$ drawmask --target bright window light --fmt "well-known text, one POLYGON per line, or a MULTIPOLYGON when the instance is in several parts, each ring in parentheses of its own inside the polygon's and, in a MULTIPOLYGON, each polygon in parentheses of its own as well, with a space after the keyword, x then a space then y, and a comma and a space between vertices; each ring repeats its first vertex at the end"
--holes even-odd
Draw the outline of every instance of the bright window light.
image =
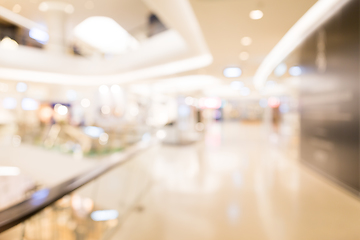
POLYGON ((294 66, 289 69, 289 74, 292 76, 300 76, 302 73, 302 71, 300 67, 298 66, 294 66))
POLYGON ((261 19, 263 16, 264 15, 262 11, 260 10, 255 10, 251 11, 249 15, 251 19, 256 20, 261 19))
POLYGON ((91 213, 91 218, 95 221, 105 221, 110 220, 117 219, 118 215, 118 211, 114 210, 102 210, 100 211, 95 211, 91 213))
POLYGON ((241 69, 237 67, 230 67, 225 69, 224 69, 223 73, 225 77, 232 78, 240 77, 242 73, 241 69))
POLYGON ((29 36, 39 42, 44 44, 45 43, 49 40, 49 36, 48 33, 37 28, 31 28, 29 32, 29 36))
POLYGON ((38 109, 39 107, 39 103, 35 100, 31 98, 24 98, 21 103, 21 106, 23 110, 29 111, 33 111, 38 109))
POLYGON ((118 54, 124 52, 129 49, 136 47, 138 43, 131 35, 116 22, 112 19, 107 17, 97 16, 95 17, 90 17, 85 20, 75 27, 75 36, 84 42, 104 53, 114 54, 118 54))
POLYGON ((16 176, 20 174, 20 169, 16 167, 10 167, 0 166, 0 176, 16 176))

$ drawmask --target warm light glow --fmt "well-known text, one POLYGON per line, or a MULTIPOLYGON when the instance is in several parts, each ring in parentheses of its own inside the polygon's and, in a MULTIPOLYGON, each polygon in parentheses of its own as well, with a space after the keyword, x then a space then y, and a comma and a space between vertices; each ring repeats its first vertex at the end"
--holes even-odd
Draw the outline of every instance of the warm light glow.
POLYGON ((237 67, 229 67, 225 69, 224 68, 223 74, 225 77, 232 78, 240 77, 242 73, 241 69, 237 67))
POLYGON ((252 39, 249 37, 243 37, 241 40, 241 44, 244 46, 248 46, 252 44, 252 39))
POLYGON ((0 166, 0 176, 16 176, 20 174, 20 169, 16 167, 10 167, 4 166, 0 166))
POLYGON ((101 110, 102 114, 106 115, 110 113, 111 111, 110 107, 106 105, 105 105, 101 107, 101 110))
POLYGON ((272 97, 268 99, 268 105, 272 108, 276 108, 280 106, 280 99, 276 97, 272 97))
POLYGON ((261 19, 263 16, 263 12, 260 10, 254 10, 252 11, 251 11, 249 15, 251 19, 256 20, 261 19))
POLYGON ((65 106, 60 104, 56 104, 54 108, 56 112, 60 115, 66 115, 68 112, 68 108, 65 106))
POLYGON ((0 92, 7 92, 9 89, 8 84, 4 83, 0 83, 0 92))
POLYGON ((138 43, 131 35, 116 22, 112 18, 106 17, 97 16, 95 17, 90 17, 85 20, 75 27, 75 36, 84 42, 99 50, 104 53, 108 53, 117 54, 122 53, 129 49, 133 49, 137 47, 138 43))
POLYGON ((4 37, 0 43, 0 48, 8 50, 16 50, 18 47, 18 43, 14 40, 8 37, 4 37))
POLYGON ((99 138, 99 144, 104 145, 108 142, 109 138, 109 135, 106 133, 102 133, 99 138))
POLYGON ((21 9, 21 5, 17 4, 15 4, 12 9, 13 12, 15 13, 19 13, 20 12, 22 8, 21 9))
POLYGON ((244 61, 248 60, 250 55, 249 54, 248 52, 241 52, 239 56, 239 59, 243 61, 244 61))

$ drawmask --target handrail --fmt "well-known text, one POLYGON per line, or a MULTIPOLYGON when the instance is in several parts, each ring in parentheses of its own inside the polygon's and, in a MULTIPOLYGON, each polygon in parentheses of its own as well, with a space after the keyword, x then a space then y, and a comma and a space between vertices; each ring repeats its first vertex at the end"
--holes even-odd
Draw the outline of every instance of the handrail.
POLYGON ((111 158, 89 170, 65 181, 53 187, 40 190, 31 195, 32 196, 25 200, 0 212, 0 233, 1 233, 28 219, 45 208, 53 204, 58 200, 79 188, 92 181, 114 168, 119 166, 125 163, 129 160, 136 154, 143 151, 151 146, 151 141, 142 141, 135 144, 123 153, 114 154, 111 158))

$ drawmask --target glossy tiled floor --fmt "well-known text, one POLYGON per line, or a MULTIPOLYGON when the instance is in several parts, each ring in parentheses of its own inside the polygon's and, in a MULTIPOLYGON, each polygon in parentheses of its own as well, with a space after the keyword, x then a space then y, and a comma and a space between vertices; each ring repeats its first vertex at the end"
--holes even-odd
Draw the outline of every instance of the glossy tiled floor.
POLYGON ((323 240, 360 240, 360 200, 297 162, 296 141, 268 133, 262 125, 233 123, 225 124, 211 124, 203 142, 186 146, 160 146, 139 157, 156 158, 152 171, 155 180, 153 186, 141 203, 143 210, 135 212, 129 216, 113 239, 150 240, 216 240, 244 239, 249 240, 323 240))

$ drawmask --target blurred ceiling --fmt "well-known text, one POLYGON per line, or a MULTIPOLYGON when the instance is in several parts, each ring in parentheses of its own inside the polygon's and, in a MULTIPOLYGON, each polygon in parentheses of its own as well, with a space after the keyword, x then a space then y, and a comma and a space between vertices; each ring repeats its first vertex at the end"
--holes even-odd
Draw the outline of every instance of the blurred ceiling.
MULTIPOLYGON (((243 71, 242 76, 237 79, 252 83, 251 79, 254 75, 261 62, 286 33, 318 0, 265 0, 261 1, 255 0, 190 0, 195 13, 210 51, 214 58, 213 63, 199 72, 202 74, 206 73, 226 80, 222 74, 224 68, 230 66, 239 66, 243 71), (248 16, 251 10, 260 9, 264 14, 263 18, 258 20, 253 20, 248 16), (250 37, 253 43, 249 46, 243 46, 240 40, 244 37, 250 37), (244 51, 249 52, 249 59, 246 61, 240 61, 239 54, 244 51)), ((226 79, 229 81, 235 80, 233 79, 226 79)), ((192 71, 191 74, 195 73, 197 71, 192 71)))
MULTIPOLYGON (((149 8, 140 0, 88 0, 61 0, 61 2, 66 2, 72 4, 75 10, 73 14, 68 15, 67 28, 69 32, 82 21, 91 16, 106 16, 112 18, 128 31, 144 25, 147 23, 150 12, 149 8)), ((45 13, 41 12, 38 8, 42 0, 0 0, 0 5, 10 10, 17 4, 21 5, 20 15, 39 23, 45 25, 46 19, 45 13)))
MULTIPOLYGON (((200 70, 193 70, 173 75, 175 76, 201 74, 208 74, 223 79, 225 83, 234 80, 224 78, 222 74, 224 68, 230 66, 239 66, 243 72, 242 76, 236 80, 243 80, 248 87, 252 87, 252 78, 260 64, 266 56, 287 32, 304 14, 307 10, 318 1, 315 0, 205 0, 124 0, 110 1, 106 0, 68 0, 64 2, 71 3, 75 9, 74 13, 68 16, 68 31, 72 30, 78 23, 91 16, 108 16, 115 20, 128 31, 146 24, 150 12, 155 12, 168 27, 177 31, 185 41, 188 47, 188 54, 184 51, 177 53, 177 60, 203 55, 207 53, 209 49, 213 57, 212 64, 200 70), (265 14, 261 20, 252 20, 249 16, 250 11, 260 9, 265 14), (251 46, 243 46, 240 41, 244 37, 249 37, 253 40, 251 46), (249 59, 245 61, 239 60, 239 54, 244 51, 249 53, 249 59), (185 6, 189 1, 197 18, 193 21, 192 11, 185 6), (200 25, 201 31, 197 29, 196 19, 200 25)), ((21 8, 19 14, 36 22, 45 24, 45 14, 37 9, 42 0, 0 0, 0 5, 12 10, 15 4, 19 4, 21 8)), ((148 60, 148 64, 141 63, 141 68, 149 67, 153 62, 148 60)), ((171 58, 163 58, 162 65, 171 58)), ((133 57, 135 62, 135 56, 141 56, 140 51, 133 57)), ((156 81, 161 76, 154 76, 156 81)), ((140 69, 134 67, 130 70, 140 69)), ((166 75, 171 75, 171 71, 166 75)))

